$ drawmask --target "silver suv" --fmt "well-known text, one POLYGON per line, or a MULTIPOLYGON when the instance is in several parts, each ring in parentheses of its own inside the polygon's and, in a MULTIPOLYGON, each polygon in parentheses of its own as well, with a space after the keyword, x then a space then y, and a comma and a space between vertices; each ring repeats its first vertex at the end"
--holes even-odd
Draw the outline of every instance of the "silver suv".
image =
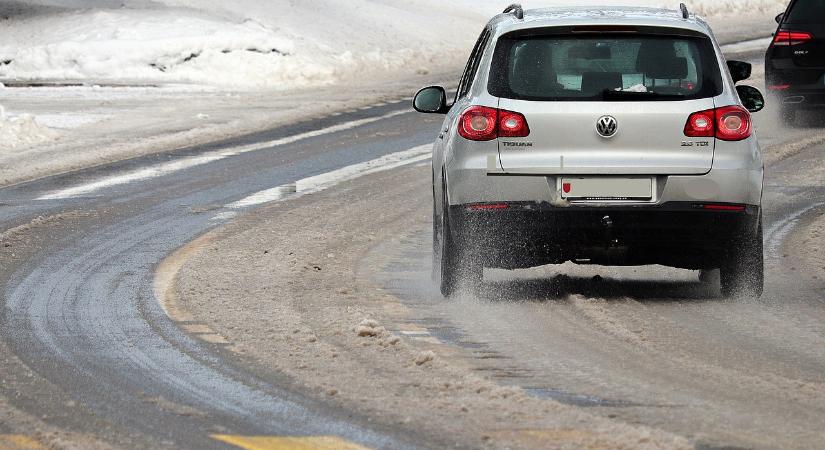
POLYGON ((445 296, 464 286, 481 287, 484 266, 512 269, 571 261, 582 264, 625 265, 660 264, 695 270, 720 270, 721 294, 759 296, 763 286, 763 264, 761 208, 763 165, 760 148, 752 130, 751 114, 764 106, 762 94, 753 87, 734 85, 750 76, 750 64, 725 60, 709 26, 682 6, 680 11, 639 8, 580 8, 523 10, 515 4, 489 22, 477 42, 458 86, 455 101, 449 106, 445 89, 436 85, 420 90, 413 102, 417 112, 447 114, 433 151, 434 240, 434 273, 445 296))

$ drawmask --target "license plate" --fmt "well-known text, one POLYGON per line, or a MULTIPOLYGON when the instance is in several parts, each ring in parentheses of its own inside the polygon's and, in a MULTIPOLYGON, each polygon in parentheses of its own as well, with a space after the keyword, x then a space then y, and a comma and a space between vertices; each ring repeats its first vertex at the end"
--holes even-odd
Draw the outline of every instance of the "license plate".
POLYGON ((591 200, 595 201, 602 200, 610 201, 621 200, 651 200, 653 196, 653 181, 651 177, 643 178, 592 177, 582 177, 578 178, 562 178, 560 189, 562 198, 570 200, 591 200))

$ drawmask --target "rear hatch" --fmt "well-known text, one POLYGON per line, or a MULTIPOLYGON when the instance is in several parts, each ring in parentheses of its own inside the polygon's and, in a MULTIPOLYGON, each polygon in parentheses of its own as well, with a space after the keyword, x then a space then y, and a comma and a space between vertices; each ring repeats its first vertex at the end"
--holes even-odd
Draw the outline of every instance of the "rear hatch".
POLYGON ((683 133, 687 119, 691 113, 714 108, 713 101, 709 99, 686 102, 631 103, 585 102, 534 102, 502 99, 499 108, 523 113, 530 127, 530 135, 525 138, 499 138, 499 149, 502 168, 511 173, 560 174, 705 174, 712 166, 715 140, 711 138, 686 138, 683 133), (597 130, 599 119, 614 118, 617 128, 613 137, 602 137, 597 130), (518 146, 520 142, 530 142, 530 147, 518 146))
POLYGON ((713 98, 722 92, 722 79, 711 41, 707 37, 661 34, 649 31, 634 33, 505 35, 498 42, 490 86, 491 93, 499 98, 499 108, 523 114, 530 128, 529 136, 522 138, 499 138, 500 163, 505 172, 530 174, 631 175, 660 174, 706 174, 712 167, 715 140, 711 138, 687 138, 684 133, 687 120, 692 113, 715 108, 713 98))
POLYGON ((804 38, 789 48, 794 65, 799 67, 815 69, 825 69, 825 24, 821 25, 803 24, 788 24, 788 31, 792 31, 791 40, 797 36, 804 38))
POLYGON ((825 69, 825 0, 807 0, 803 1, 795 1, 784 18, 783 23, 775 38, 775 45, 779 44, 780 47, 788 47, 788 52, 796 66, 800 67, 825 69))

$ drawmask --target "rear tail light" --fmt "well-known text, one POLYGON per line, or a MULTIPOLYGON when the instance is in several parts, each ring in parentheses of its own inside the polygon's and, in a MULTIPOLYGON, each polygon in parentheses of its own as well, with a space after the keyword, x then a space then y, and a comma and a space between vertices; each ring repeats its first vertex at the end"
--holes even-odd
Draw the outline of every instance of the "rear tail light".
POLYGON ((775 35, 773 41, 774 45, 783 46, 788 46, 801 44, 811 40, 813 37, 811 33, 805 32, 785 30, 779 30, 775 35))
POLYGON ((526 119, 522 114, 504 110, 498 110, 499 137, 525 137, 529 135, 530 131, 526 119))
POLYGON ((777 91, 782 91, 787 90, 792 86, 789 84, 776 84, 774 85, 768 85, 768 89, 770 90, 777 91))
POLYGON ((469 140, 480 141, 488 141, 497 138, 497 120, 498 114, 496 109, 478 106, 473 106, 464 111, 460 118, 459 133, 461 136, 469 140))
POLYGON ((711 137, 715 136, 715 128, 714 124, 715 120, 715 110, 708 110, 691 114, 688 119, 684 132, 687 137, 711 137))
POLYGON ((480 106, 471 106, 464 111, 459 120, 459 134, 466 139, 476 141, 489 141, 501 137, 527 137, 530 132, 526 119, 521 113, 480 106))
POLYGON ((748 138, 752 132, 752 127, 750 113, 740 106, 727 106, 719 108, 697 112, 690 115, 685 126, 684 134, 689 137, 714 137, 721 140, 730 141, 736 141, 748 138))

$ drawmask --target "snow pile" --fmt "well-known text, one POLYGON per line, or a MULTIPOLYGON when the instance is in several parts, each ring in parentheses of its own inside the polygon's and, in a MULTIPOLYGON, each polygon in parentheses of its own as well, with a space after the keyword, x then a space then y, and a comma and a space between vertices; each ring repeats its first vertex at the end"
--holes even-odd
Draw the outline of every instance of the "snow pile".
POLYGON ((0 60, 9 61, 5 66, 0 66, 0 76, 11 79, 96 80, 120 80, 134 82, 174 82, 230 86, 304 85, 329 79, 329 68, 317 65, 303 58, 289 58, 294 49, 292 40, 251 20, 238 23, 231 23, 169 10, 99 10, 35 16, 10 23, 0 46, 0 60))
POLYGON ((413 12, 387 6, 371 8, 367 1, 356 1, 357 5, 331 5, 324 11, 312 10, 308 4, 289 6, 293 2, 275 1, 259 14, 247 16, 246 1, 230 7, 210 7, 206 1, 200 10, 173 7, 94 9, 42 13, 3 20, 4 31, 0 36, 0 80, 30 81, 38 80, 133 84, 191 84, 244 89, 289 89, 367 79, 379 81, 387 74, 402 71, 410 75, 428 73, 433 65, 454 63, 459 55, 463 57, 482 22, 481 18, 465 21, 467 28, 452 29, 447 18, 437 18, 437 8, 432 10, 428 27, 415 22, 413 12))
MULTIPOLYGON (((220 0, 75 0, 61 3, 78 9, 68 9, 53 0, 31 0, 24 13, 12 14, 4 20, 0 13, 0 80, 40 80, 130 84, 192 84, 234 89, 285 89, 336 84, 380 82, 401 75, 411 76, 461 66, 484 23, 494 14, 500 12, 512 0, 407 0, 349 0, 345 2, 329 0, 238 0, 231 2, 220 0)), ((776 13, 782 11, 787 0, 741 0, 725 2, 714 0, 687 0, 691 11, 710 16, 744 12, 776 13)), ((589 6, 627 4, 677 8, 678 1, 648 0, 571 0, 539 1, 524 1, 525 8, 567 5, 589 6)))
POLYGON ((13 116, 7 115, 4 107, 0 104, 0 152, 18 149, 49 140, 54 138, 55 134, 49 129, 38 124, 34 116, 26 114, 18 116, 13 116))

